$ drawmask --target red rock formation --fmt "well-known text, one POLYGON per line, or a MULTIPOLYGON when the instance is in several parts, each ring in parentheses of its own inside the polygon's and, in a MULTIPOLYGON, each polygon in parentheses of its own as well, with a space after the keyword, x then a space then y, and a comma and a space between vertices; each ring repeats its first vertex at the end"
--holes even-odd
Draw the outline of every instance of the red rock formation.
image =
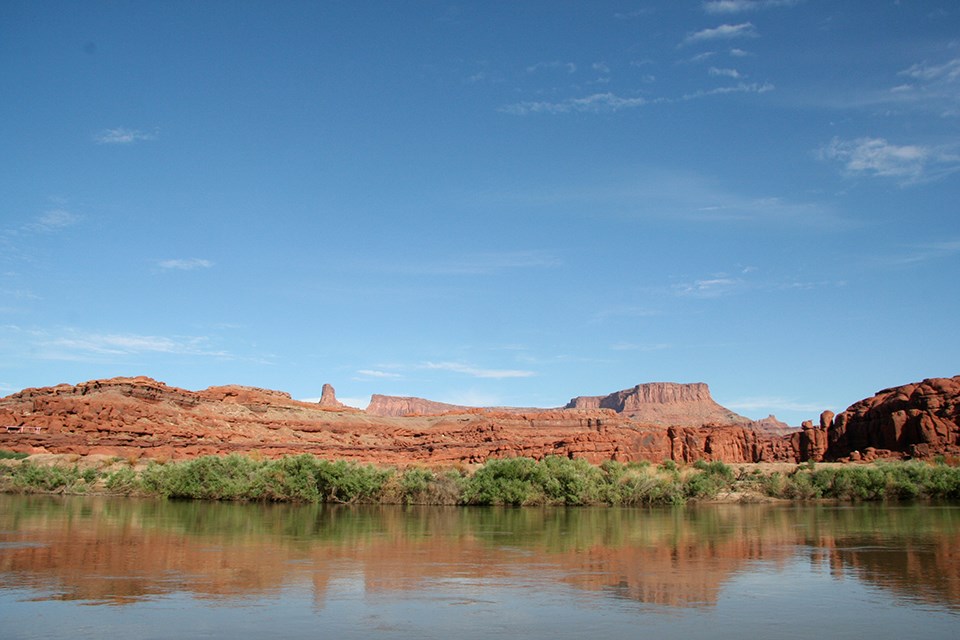
POLYGON ((335 391, 332 385, 325 383, 322 388, 322 393, 318 404, 322 407, 327 408, 332 408, 341 409, 346 407, 336 399, 335 391))
POLYGON ((828 445, 826 456, 831 459, 856 458, 884 455, 883 451, 920 458, 928 458, 938 455, 960 456, 960 375, 949 378, 935 378, 880 391, 875 396, 859 401, 833 418, 828 430, 828 445))
MULTIPOLYGON (((796 459, 790 442, 741 425, 680 426, 670 429, 640 422, 611 409, 498 410, 462 409, 436 403, 445 413, 412 417, 382 416, 345 407, 333 407, 293 400, 289 394, 250 387, 226 386, 191 392, 142 377, 104 380, 25 391, 0 399, 0 425, 25 425, 40 428, 41 432, 0 433, 0 448, 39 453, 105 454, 127 457, 176 458, 235 452, 255 452, 269 457, 307 452, 327 458, 400 465, 481 463, 491 458, 526 456, 538 459, 551 455, 583 458, 596 463, 604 461, 723 460, 731 463, 796 459)), ((431 407, 410 405, 421 412, 431 407)))
POLYGON ((608 408, 640 422, 668 426, 697 426, 710 423, 746 425, 752 421, 717 404, 711 397, 708 386, 704 383, 681 384, 677 383, 647 383, 604 396, 582 396, 573 398, 565 407, 587 409, 608 408))
POLYGON ((799 430, 779 420, 772 414, 767 417, 756 421, 751 422, 749 426, 753 429, 767 434, 781 436, 792 434, 799 430))
POLYGON ((365 412, 371 415, 385 417, 436 415, 447 413, 469 411, 469 407, 432 401, 415 397, 403 397, 374 394, 365 412))

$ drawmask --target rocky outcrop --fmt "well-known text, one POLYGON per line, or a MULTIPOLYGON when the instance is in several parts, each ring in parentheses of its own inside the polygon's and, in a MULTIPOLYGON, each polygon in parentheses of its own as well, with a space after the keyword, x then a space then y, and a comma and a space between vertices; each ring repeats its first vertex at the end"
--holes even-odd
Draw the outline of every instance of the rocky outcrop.
POLYGON ((750 423, 750 428, 767 434, 781 436, 788 435, 796 432, 799 430, 777 419, 776 416, 771 414, 767 417, 750 423))
POLYGON ((322 392, 321 397, 318 403, 321 407, 340 409, 345 408, 345 406, 337 400, 334 387, 326 382, 322 387, 322 392))
POLYGON ((36 453, 100 454, 120 457, 164 459, 241 452, 273 457, 307 452, 326 458, 399 465, 419 464, 440 465, 481 463, 491 458, 526 456, 538 459, 553 455, 599 462, 611 459, 625 462, 674 460, 691 462, 701 459, 734 462, 793 460, 796 456, 790 442, 743 425, 664 426, 643 423, 610 408, 528 409, 469 409, 441 403, 381 396, 385 409, 415 412, 415 416, 382 415, 330 404, 334 392, 327 394, 327 404, 295 401, 289 394, 251 387, 225 386, 192 392, 146 378, 119 378, 28 390, 0 399, 0 426, 32 427, 8 433, 0 428, 0 448, 36 453))
POLYGON ((432 401, 415 397, 390 396, 374 394, 366 410, 367 414, 375 416, 386 417, 421 416, 470 411, 469 407, 432 401))
POLYGON ((693 383, 687 384, 660 382, 643 384, 604 396, 582 396, 573 398, 565 407, 585 409, 608 408, 639 422, 668 426, 698 426, 706 424, 729 424, 746 425, 752 421, 721 406, 713 400, 706 383, 693 383))
POLYGON ((933 378, 910 384, 883 390, 872 397, 859 401, 833 418, 828 425, 820 425, 826 430, 827 440, 825 458, 832 459, 875 457, 888 451, 892 455, 906 455, 919 458, 929 458, 939 455, 960 456, 960 375, 949 378, 933 378))

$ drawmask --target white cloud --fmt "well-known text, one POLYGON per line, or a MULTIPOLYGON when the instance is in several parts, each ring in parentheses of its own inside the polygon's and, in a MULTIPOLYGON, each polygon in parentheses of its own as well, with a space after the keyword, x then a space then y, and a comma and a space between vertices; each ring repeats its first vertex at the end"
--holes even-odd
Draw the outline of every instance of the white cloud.
POLYGON ((626 342, 619 342, 611 345, 610 349, 617 351, 627 351, 650 352, 665 350, 672 348, 672 345, 667 343, 642 343, 642 344, 626 342))
POLYGON ((492 252, 463 255, 449 261, 440 261, 433 263, 402 265, 392 265, 391 270, 417 275, 487 275, 515 269, 544 268, 553 268, 562 265, 560 259, 548 252, 533 250, 507 252, 492 252))
POLYGON ((618 96, 612 93, 599 93, 580 98, 571 98, 556 102, 540 101, 527 101, 517 103, 500 108, 501 112, 517 115, 524 115, 540 113, 548 113, 555 114, 581 112, 594 113, 615 112, 620 110, 640 107, 651 103, 652 101, 642 97, 626 98, 618 96))
POLYGON ((190 258, 188 259, 174 259, 162 260, 157 263, 160 268, 168 270, 192 270, 202 268, 210 268, 215 264, 211 261, 206 259, 196 258, 190 258))
POLYGON ((156 139, 157 135, 154 133, 149 133, 134 129, 121 128, 107 129, 98 133, 94 137, 95 142, 99 144, 115 144, 124 145, 142 141, 148 141, 156 139))
POLYGON ((132 355, 150 353, 177 354, 213 356, 227 356, 223 351, 211 351, 207 345, 210 339, 203 337, 172 337, 131 334, 106 334, 70 332, 66 335, 42 340, 43 345, 62 355, 76 354, 101 355, 132 355))
POLYGON ((734 25, 728 24, 724 24, 714 28, 709 28, 689 34, 683 41, 682 44, 690 44, 707 41, 712 41, 720 39, 730 39, 746 37, 757 37, 757 33, 753 24, 749 22, 734 25))
POLYGON ((731 402, 726 402, 724 406, 737 411, 770 413, 786 411, 807 412, 817 415, 827 408, 826 403, 805 402, 790 398, 776 397, 748 397, 731 402))
POLYGON ((73 225, 81 220, 81 216, 64 209, 54 209, 45 212, 34 220, 33 222, 27 225, 27 229, 34 231, 45 232, 53 232, 73 225))
POLYGON ((577 65, 572 62, 550 61, 552 62, 545 62, 537 63, 526 68, 528 73, 533 73, 544 70, 551 71, 562 71, 571 74, 575 73, 577 69, 577 65))
POLYGON ((910 264, 951 257, 960 253, 960 239, 956 239, 915 245, 910 253, 904 256, 894 259, 893 262, 897 264, 910 264))
POLYGON ((486 369, 467 364, 456 362, 426 362, 419 368, 430 370, 437 370, 458 373, 479 378, 492 378, 496 379, 511 378, 522 378, 535 376, 537 374, 533 371, 510 369, 486 369))
POLYGON ((713 14, 729 14, 761 10, 761 9, 792 6, 798 4, 800 0, 710 0, 703 3, 703 8, 706 13, 713 14))
MULTIPOLYGON (((501 205, 505 199, 511 206, 542 208, 579 214, 588 211, 592 217, 629 218, 653 218, 718 223, 776 224, 830 229, 849 228, 855 223, 844 216, 833 206, 817 202, 799 202, 784 198, 732 192, 709 177, 690 172, 670 171, 649 167, 597 182, 579 184, 572 182, 531 187, 522 191, 497 194, 494 204, 501 205)), ((483 202, 490 194, 470 194, 476 200, 483 202)))
POLYGON ((730 68, 724 68, 710 67, 708 71, 709 75, 714 76, 729 77, 735 79, 739 79, 743 77, 738 70, 730 68))
POLYGON ((628 12, 618 12, 614 14, 614 17, 618 19, 625 20, 635 19, 647 15, 655 13, 655 9, 651 7, 646 7, 628 12))
POLYGON ((718 95, 723 95, 737 93, 751 93, 762 94, 775 90, 774 84, 766 83, 745 83, 741 82, 735 85, 697 91, 683 96, 682 100, 689 100, 718 95))
POLYGON ((956 58, 939 65, 931 65, 925 62, 915 64, 897 74, 919 80, 927 81, 944 80, 950 82, 956 81, 960 76, 960 58, 956 58))
POLYGON ((843 140, 836 138, 820 150, 820 158, 841 162, 848 173, 897 179, 902 184, 911 184, 939 178, 960 168, 960 156, 934 148, 918 145, 895 145, 882 138, 863 137, 853 140, 843 140))
POLYGON ((494 407, 503 405, 500 396, 474 390, 455 392, 442 397, 439 401, 449 404, 471 407, 494 407))
POLYGON ((700 298, 720 298, 737 292, 742 289, 744 285, 744 281, 740 279, 730 277, 725 274, 718 274, 717 276, 693 281, 688 283, 682 283, 674 287, 677 295, 700 298))
POLYGON ((358 375, 371 378, 402 378, 401 374, 378 370, 362 369, 357 371, 358 375))

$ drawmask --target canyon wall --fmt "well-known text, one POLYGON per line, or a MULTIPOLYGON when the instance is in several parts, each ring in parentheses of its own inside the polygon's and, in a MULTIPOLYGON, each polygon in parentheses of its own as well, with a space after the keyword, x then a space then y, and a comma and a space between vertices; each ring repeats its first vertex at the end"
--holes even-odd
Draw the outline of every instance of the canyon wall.
POLYGON ((629 413, 601 407, 553 409, 471 409, 413 399, 406 403, 384 396, 386 408, 420 414, 401 417, 343 407, 330 386, 319 403, 299 402, 286 393, 250 387, 223 386, 192 392, 144 377, 103 380, 22 391, 0 400, 0 428, 0 448, 36 453, 100 454, 130 458, 166 459, 238 452, 268 456, 309 453, 326 458, 398 465, 420 464, 441 465, 482 463, 491 458, 526 456, 538 459, 552 455, 584 459, 597 463, 607 460, 659 462, 668 458, 689 463, 701 459, 734 462, 793 460, 797 456, 790 441, 744 424, 699 424, 689 419, 668 427, 634 420, 629 413))

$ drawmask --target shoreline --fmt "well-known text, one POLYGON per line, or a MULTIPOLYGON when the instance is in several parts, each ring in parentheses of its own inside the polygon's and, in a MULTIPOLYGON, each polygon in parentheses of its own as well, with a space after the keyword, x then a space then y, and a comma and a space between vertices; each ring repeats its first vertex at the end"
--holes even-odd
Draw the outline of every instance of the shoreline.
POLYGON ((18 494, 85 495, 254 502, 489 506, 642 506, 696 503, 741 503, 835 501, 841 502, 960 499, 960 467, 917 461, 884 461, 868 463, 726 463, 700 461, 691 465, 605 462, 597 466, 580 459, 549 457, 539 461, 528 458, 491 459, 482 465, 456 466, 441 469, 413 466, 403 468, 325 460, 306 454, 270 459, 234 454, 164 462, 133 460, 101 455, 41 454, 25 457, 7 453, 0 461, 0 492, 18 494))

